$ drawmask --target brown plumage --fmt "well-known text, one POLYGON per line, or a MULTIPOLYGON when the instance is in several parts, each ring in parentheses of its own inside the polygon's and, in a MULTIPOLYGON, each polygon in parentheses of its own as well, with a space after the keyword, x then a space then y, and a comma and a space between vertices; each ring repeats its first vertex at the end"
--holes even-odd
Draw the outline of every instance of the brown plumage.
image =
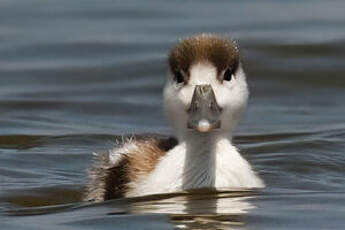
POLYGON ((161 157, 165 155, 170 149, 177 145, 177 140, 173 138, 132 138, 131 142, 135 143, 136 148, 129 152, 117 153, 121 154, 121 158, 114 164, 109 157, 109 153, 98 154, 92 168, 88 171, 89 181, 86 187, 84 200, 93 201, 100 201, 124 197, 126 192, 130 189, 130 182, 135 182, 140 176, 144 176, 151 172, 161 157))
POLYGON ((212 62, 210 63, 217 67, 218 75, 227 68, 231 68, 232 71, 236 71, 239 63, 239 53, 238 49, 236 45, 233 41, 213 35, 203 34, 202 35, 194 36, 183 40, 174 47, 171 52, 169 58, 169 63, 172 73, 176 76, 182 70, 187 76, 188 78, 190 65, 200 62, 212 62))

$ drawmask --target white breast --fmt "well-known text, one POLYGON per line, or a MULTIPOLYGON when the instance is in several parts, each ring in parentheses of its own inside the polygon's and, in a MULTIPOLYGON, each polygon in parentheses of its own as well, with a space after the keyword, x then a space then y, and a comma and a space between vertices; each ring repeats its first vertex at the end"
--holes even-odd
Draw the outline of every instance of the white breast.
MULTIPOLYGON (((233 189, 240 188, 254 188, 265 187, 260 178, 255 175, 247 161, 239 154, 234 146, 227 140, 220 140, 217 144, 215 151, 212 156, 208 153, 202 151, 191 158, 188 155, 185 141, 171 150, 162 158, 156 167, 149 175, 143 176, 130 184, 131 190, 125 195, 130 196, 140 196, 152 194, 178 192, 182 190, 198 188, 208 188, 212 187, 219 188, 229 188, 233 189)), ((202 150, 202 145, 198 148, 202 150)))

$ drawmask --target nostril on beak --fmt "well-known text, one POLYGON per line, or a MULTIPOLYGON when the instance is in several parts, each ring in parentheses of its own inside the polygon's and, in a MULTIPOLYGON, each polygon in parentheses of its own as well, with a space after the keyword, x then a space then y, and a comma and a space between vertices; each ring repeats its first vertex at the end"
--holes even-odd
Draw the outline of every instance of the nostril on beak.
POLYGON ((212 88, 211 85, 203 85, 203 92, 205 95, 209 93, 212 88))
POLYGON ((197 85, 196 88, 197 92, 199 95, 203 95, 204 93, 203 86, 201 86, 197 85))
POLYGON ((196 94, 197 92, 199 96, 206 97, 210 94, 212 89, 211 85, 196 85, 195 88, 196 94))

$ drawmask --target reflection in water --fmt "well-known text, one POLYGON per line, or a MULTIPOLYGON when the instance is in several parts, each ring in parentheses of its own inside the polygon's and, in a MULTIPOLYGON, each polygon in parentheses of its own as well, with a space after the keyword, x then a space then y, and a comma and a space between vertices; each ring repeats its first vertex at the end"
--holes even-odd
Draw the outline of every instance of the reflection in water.
POLYGON ((235 229, 240 226, 244 227, 243 216, 255 207, 248 200, 256 195, 255 191, 217 191, 204 189, 172 194, 161 194, 142 197, 128 198, 112 200, 96 203, 77 203, 65 205, 50 205, 52 206, 8 210, 0 214, 8 218, 7 222, 11 224, 13 222, 20 225, 24 224, 33 227, 37 227, 41 222, 45 222, 58 225, 67 223, 71 226, 87 228, 96 224, 114 226, 110 229, 121 229, 117 224, 123 224, 128 229, 138 229, 139 223, 142 220, 145 224, 144 230, 151 226, 153 229, 191 229, 235 229), (167 225, 154 228, 157 223, 169 223, 173 226, 167 225), (155 224, 149 221, 155 219, 155 224))
POLYGON ((205 190, 195 190, 191 193, 177 194, 176 196, 165 198, 162 197, 170 195, 159 195, 151 196, 151 199, 146 201, 137 201, 131 204, 131 213, 164 213, 169 215, 171 223, 175 224, 178 229, 232 229, 237 226, 243 226, 242 215, 255 207, 249 201, 250 196, 254 195, 254 191, 242 191, 220 192, 205 190))
POLYGON ((236 226, 243 226, 244 224, 241 219, 242 215, 254 207, 247 201, 248 197, 227 197, 223 198, 219 198, 199 201, 198 199, 193 202, 186 202, 186 214, 172 214, 171 219, 172 223, 176 224, 178 229, 232 229, 236 226))

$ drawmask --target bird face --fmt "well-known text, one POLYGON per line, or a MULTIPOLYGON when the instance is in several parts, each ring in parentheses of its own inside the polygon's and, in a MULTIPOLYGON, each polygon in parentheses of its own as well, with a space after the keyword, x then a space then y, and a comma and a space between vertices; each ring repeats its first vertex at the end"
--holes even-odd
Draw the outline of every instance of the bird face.
POLYGON ((246 105, 249 92, 247 87, 245 74, 239 61, 238 49, 233 42, 210 35, 200 35, 180 42, 172 51, 169 59, 170 69, 164 90, 164 106, 166 114, 173 123, 179 134, 182 135, 187 132, 197 132, 202 133, 222 131, 227 132, 231 131, 239 120, 242 112, 246 105))

